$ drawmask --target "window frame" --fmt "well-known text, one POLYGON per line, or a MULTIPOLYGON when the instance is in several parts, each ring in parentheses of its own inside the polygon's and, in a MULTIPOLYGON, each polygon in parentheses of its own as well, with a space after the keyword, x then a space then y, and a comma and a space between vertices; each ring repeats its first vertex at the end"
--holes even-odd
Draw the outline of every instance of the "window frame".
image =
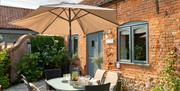
POLYGON ((117 42, 118 52, 117 50, 118 54, 117 53, 118 57, 118 61, 121 63, 130 64, 149 64, 149 25, 148 23, 143 21, 144 22, 139 21, 141 22, 129 22, 119 26, 117 32, 118 30, 118 38, 117 36, 118 40, 117 38, 118 42, 117 40, 118 44, 117 42), (146 28, 146 60, 141 61, 135 60, 134 59, 134 34, 133 27, 136 26, 141 26, 139 25, 144 25, 146 28), (126 28, 129 28, 129 32, 130 30, 129 35, 129 61, 121 61, 123 60, 119 58, 121 58, 121 48, 120 50, 121 46, 121 41, 120 43, 121 39, 120 36, 122 31, 124 31, 122 30, 126 28))

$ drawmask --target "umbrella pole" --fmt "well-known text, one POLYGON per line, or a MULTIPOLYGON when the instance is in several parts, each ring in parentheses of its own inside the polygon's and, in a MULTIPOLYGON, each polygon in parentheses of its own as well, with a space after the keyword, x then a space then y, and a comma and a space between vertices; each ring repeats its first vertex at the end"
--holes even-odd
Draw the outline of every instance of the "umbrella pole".
POLYGON ((69 48, 70 56, 72 59, 72 32, 71 27, 72 29, 71 24, 71 9, 69 7, 69 22, 68 20, 69 24, 69 48))

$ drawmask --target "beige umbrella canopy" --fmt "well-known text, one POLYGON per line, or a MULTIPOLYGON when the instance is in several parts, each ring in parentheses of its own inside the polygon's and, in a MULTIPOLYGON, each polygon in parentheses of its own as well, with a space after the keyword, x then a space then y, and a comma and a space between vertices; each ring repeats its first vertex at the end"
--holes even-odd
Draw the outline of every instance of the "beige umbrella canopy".
POLYGON ((67 35, 72 33, 72 34, 81 32, 85 33, 85 34, 99 31, 106 30, 113 27, 117 26, 116 19, 116 14, 114 9, 104 8, 93 6, 76 4, 62 3, 61 4, 57 4, 40 6, 39 8, 22 19, 11 22, 10 24, 16 25, 27 28, 40 33, 45 34, 54 34, 67 35), (72 32, 71 30, 72 28, 72 32))
MULTIPOLYGON (((68 41, 71 41, 71 36, 73 34, 82 32, 85 34, 100 31, 109 29, 117 26, 116 19, 116 14, 114 9, 104 8, 93 6, 77 4, 63 3, 59 4, 57 4, 47 5, 41 6, 36 10, 22 19, 11 22, 11 24, 16 25, 27 28, 33 30, 42 34, 53 34, 66 35, 70 35, 70 40, 68 41)), ((71 46, 71 42, 70 42, 69 46, 71 46)))

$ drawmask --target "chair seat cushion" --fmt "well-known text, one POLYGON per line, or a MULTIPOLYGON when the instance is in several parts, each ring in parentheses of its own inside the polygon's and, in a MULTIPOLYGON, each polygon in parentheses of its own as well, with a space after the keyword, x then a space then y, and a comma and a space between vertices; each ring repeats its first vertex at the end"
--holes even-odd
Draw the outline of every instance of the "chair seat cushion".
POLYGON ((99 85, 100 84, 100 80, 93 78, 89 81, 93 84, 91 85, 99 85))

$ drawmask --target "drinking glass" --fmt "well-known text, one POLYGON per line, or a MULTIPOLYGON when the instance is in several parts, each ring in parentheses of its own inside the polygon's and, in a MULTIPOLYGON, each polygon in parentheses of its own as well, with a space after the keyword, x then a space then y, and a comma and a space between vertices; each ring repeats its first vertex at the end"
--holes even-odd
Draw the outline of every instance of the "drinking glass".
POLYGON ((64 74, 63 76, 65 80, 69 81, 70 79, 70 74, 64 74))

